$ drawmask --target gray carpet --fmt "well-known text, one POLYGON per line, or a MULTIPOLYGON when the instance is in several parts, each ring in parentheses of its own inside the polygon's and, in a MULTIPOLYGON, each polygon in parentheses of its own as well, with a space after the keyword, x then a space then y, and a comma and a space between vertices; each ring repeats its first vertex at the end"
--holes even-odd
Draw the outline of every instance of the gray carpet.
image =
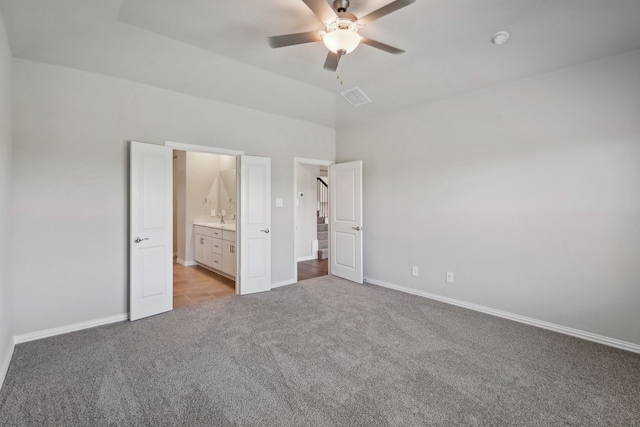
POLYGON ((18 345, 0 396, 0 426, 81 425, 362 426, 477 425, 640 425, 640 355, 634 354, 403 293, 368 285, 359 285, 326 276, 258 295, 222 299, 133 322, 124 322, 18 345))

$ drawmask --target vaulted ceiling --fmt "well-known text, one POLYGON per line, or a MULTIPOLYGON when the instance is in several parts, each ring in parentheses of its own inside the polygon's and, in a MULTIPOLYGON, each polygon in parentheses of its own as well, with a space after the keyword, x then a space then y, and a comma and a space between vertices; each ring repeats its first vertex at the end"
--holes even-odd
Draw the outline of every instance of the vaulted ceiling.
MULTIPOLYGON (((14 57, 95 72, 189 94, 267 111, 338 128, 358 120, 374 119, 388 113, 460 94, 526 78, 640 48, 640 0, 421 0, 367 25, 359 31, 362 35, 407 50, 404 54, 395 56, 363 44, 341 60, 337 73, 322 69, 327 51, 321 42, 271 49, 266 42, 267 36, 323 29, 320 22, 302 0, 1 0, 0 4, 14 57), (374 102, 354 108, 338 94, 354 87, 360 87, 374 102), (491 35, 500 30, 509 31, 511 39, 499 47, 491 43, 491 35)), ((390 2, 386 0, 351 0, 350 13, 362 16, 390 2)))

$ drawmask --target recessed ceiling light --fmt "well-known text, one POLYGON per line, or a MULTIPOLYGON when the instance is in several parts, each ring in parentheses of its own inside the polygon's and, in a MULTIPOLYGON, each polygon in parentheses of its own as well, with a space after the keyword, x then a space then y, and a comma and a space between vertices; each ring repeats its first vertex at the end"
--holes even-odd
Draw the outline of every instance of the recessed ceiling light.
POLYGON ((505 31, 501 31, 494 34, 491 39, 493 43, 497 45, 501 45, 507 42, 509 38, 509 34, 505 31))

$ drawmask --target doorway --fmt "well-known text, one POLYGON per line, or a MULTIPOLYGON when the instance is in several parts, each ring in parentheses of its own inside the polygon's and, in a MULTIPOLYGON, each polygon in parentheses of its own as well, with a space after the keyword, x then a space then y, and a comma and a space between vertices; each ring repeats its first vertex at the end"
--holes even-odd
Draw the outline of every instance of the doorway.
MULTIPOLYGON (((173 257, 172 236, 173 150, 205 152, 235 156, 237 164, 236 178, 239 183, 236 192, 239 210, 237 236, 224 236, 237 231, 222 229, 222 239, 232 238, 238 243, 230 249, 238 254, 230 260, 235 260, 236 294, 244 295, 271 290, 271 158, 265 157, 249 156, 237 151, 196 146, 166 141, 164 146, 133 141, 130 144, 129 213, 129 320, 135 320, 172 310, 173 306, 173 257)), ((206 251, 200 255, 217 260, 210 252, 206 251)), ((211 247, 213 240, 203 239, 205 246, 211 247)), ((205 237, 216 238, 215 232, 205 237)), ((194 230, 201 225, 191 223, 194 230)))
POLYGON ((329 275, 329 214, 328 167, 333 163, 321 160, 294 158, 294 180, 295 202, 294 206, 295 240, 295 263, 296 281, 329 275))
POLYGON ((237 260, 236 218, 237 214, 236 156, 186 150, 174 150, 174 185, 173 189, 174 213, 173 308, 182 307, 231 296, 236 294, 235 280, 237 260))

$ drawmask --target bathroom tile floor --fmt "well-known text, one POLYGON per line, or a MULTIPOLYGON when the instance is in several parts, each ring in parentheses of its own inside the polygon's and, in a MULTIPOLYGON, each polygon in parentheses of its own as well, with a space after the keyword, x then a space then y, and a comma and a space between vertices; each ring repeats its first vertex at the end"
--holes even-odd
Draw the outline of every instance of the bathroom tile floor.
POLYGON ((202 302, 226 297, 235 295, 235 282, 232 280, 199 266, 191 266, 187 267, 174 262, 173 267, 173 298, 174 308, 195 304, 202 302))

